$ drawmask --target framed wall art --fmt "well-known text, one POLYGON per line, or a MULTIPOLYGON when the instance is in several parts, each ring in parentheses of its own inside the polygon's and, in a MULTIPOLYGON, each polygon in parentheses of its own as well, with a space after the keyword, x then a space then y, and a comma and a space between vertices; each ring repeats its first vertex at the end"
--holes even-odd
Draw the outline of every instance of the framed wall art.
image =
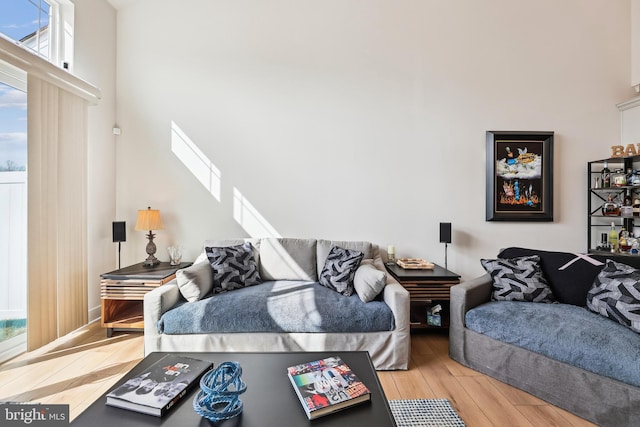
POLYGON ((524 132, 486 131, 486 221, 553 221, 553 144, 554 136, 553 132, 524 132))

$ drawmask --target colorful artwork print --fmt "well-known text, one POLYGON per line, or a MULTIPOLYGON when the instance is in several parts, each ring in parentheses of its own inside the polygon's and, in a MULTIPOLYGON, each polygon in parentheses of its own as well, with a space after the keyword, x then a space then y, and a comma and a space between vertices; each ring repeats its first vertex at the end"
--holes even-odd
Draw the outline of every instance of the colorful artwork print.
POLYGON ((532 132, 486 131, 486 221, 553 221, 553 155, 554 131, 532 132))
POLYGON ((543 168, 542 159, 542 143, 535 141, 515 141, 501 141, 496 143, 496 177, 497 211, 503 210, 512 211, 525 211, 536 210, 540 207, 542 195, 541 186, 543 168))

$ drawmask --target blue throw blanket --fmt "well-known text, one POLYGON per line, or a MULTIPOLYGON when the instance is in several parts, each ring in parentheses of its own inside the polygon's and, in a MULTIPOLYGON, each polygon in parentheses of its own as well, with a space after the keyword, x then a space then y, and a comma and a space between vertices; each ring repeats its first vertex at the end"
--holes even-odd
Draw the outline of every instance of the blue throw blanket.
POLYGON ((199 301, 191 303, 184 302, 164 313, 157 325, 160 332, 167 334, 188 334, 242 332, 362 332, 389 331, 394 329, 394 318, 391 309, 382 301, 377 300, 367 303, 362 302, 356 294, 346 297, 315 282, 287 281, 269 281, 261 284, 214 295, 199 301))
POLYGON ((625 383, 640 387, 640 364, 638 360, 640 353, 640 335, 610 319, 605 318, 582 307, 566 304, 551 304, 507 301, 496 301, 483 304, 467 312, 465 320, 469 329, 500 341, 512 344, 600 375, 615 379, 625 383))

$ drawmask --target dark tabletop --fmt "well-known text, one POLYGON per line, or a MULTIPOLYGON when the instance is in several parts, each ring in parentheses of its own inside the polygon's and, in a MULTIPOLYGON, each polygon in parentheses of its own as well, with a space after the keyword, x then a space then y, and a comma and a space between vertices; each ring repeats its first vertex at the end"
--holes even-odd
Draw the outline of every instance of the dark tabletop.
MULTIPOLYGON (((235 361, 240 363, 243 372, 242 377, 247 385, 247 390, 240 397, 244 405, 243 413, 235 418, 215 423, 199 416, 193 409, 192 404, 193 398, 198 390, 197 386, 181 400, 162 418, 105 405, 106 393, 102 396, 72 422, 73 426, 104 427, 171 426, 188 427, 192 426, 207 427, 288 427, 307 426, 374 427, 396 427, 385 396, 367 352, 348 352, 239 353, 172 353, 213 361, 216 367, 223 361, 235 361), (335 355, 340 356, 343 360, 371 391, 371 400, 332 414, 309 421, 287 375, 287 367, 335 355)), ((125 382, 127 378, 137 375, 166 353, 151 353, 110 389, 113 389, 125 382)))
POLYGON ((398 280, 431 280, 435 281, 444 280, 456 280, 460 278, 460 275, 450 271, 436 264, 435 265, 434 269, 405 269, 395 264, 386 264, 386 269, 398 280))
POLYGON ((185 268, 192 264, 189 262, 185 262, 178 265, 172 265, 168 262, 161 262, 153 266, 147 266, 142 262, 140 263, 129 266, 107 273, 102 274, 101 277, 105 279, 120 280, 134 279, 149 280, 161 280, 174 274, 175 274, 178 269, 185 268))

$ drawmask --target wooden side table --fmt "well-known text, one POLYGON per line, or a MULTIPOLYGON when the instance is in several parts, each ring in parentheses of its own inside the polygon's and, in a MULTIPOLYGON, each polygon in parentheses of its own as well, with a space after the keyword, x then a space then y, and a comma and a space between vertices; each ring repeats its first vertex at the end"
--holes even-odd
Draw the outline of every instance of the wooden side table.
POLYGON ((101 326, 107 328, 107 337, 111 337, 114 329, 144 329, 143 308, 143 300, 146 293, 163 284, 175 278, 175 274, 178 269, 187 267, 192 264, 187 262, 174 266, 167 262, 163 262, 151 267, 140 263, 107 273, 101 275, 101 326))
POLYGON ((460 283, 460 276, 436 264, 433 270, 423 270, 405 269, 395 264, 387 264, 386 269, 399 283, 409 291, 410 295, 410 325, 412 330, 427 329, 448 329, 449 323, 449 312, 450 290, 451 286, 460 283), (427 309, 439 303, 442 307, 441 316, 442 326, 435 326, 427 324, 427 309))

